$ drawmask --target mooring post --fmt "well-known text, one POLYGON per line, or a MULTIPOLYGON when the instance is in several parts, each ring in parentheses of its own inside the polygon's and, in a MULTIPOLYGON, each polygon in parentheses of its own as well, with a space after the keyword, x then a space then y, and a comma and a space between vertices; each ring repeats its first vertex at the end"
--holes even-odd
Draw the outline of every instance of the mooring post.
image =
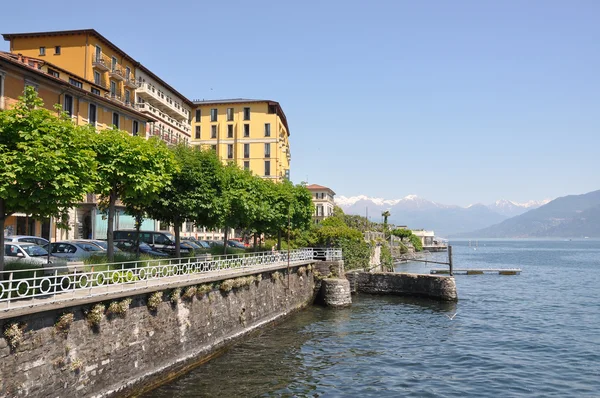
POLYGON ((448 245, 448 258, 449 272, 450 276, 453 276, 453 269, 452 250, 452 246, 450 245, 448 245))

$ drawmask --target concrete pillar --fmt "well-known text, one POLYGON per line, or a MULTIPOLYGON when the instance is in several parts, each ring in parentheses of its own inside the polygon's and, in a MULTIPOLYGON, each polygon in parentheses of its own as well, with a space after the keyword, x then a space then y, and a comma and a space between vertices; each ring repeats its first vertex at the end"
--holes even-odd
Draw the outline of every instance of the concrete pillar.
POLYGON ((346 279, 336 279, 332 278, 322 280, 321 289, 321 294, 325 305, 329 307, 343 307, 351 305, 352 301, 351 302, 350 282, 346 279))

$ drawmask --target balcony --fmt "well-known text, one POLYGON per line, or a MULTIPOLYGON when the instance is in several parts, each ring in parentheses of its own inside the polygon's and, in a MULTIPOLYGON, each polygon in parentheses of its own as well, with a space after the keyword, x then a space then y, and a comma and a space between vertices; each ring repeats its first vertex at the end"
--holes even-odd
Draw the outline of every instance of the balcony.
POLYGON ((102 54, 100 54, 95 56, 92 63, 93 67, 101 71, 108 71, 110 68, 111 63, 110 59, 102 54))
POLYGON ((126 77, 124 84, 128 87, 133 89, 137 89, 139 87, 139 83, 135 80, 135 77, 126 77))
POLYGON ((188 117, 184 109, 180 106, 177 107, 173 102, 173 104, 169 103, 167 97, 159 92, 155 87, 147 83, 143 83, 136 92, 137 95, 141 97, 145 100, 169 115, 174 118, 181 121, 187 120, 188 117))
POLYGON ((107 98, 118 102, 123 103, 123 99, 122 99, 121 95, 120 95, 116 93, 112 93, 108 92, 110 93, 105 93, 105 98, 107 98))
POLYGON ((123 68, 117 64, 113 65, 109 72, 110 77, 116 80, 122 81, 126 80, 125 77, 125 72, 123 68))
POLYGON ((178 122, 177 120, 173 119, 159 109, 153 106, 148 103, 137 103, 136 106, 137 109, 142 112, 146 112, 150 113, 159 119, 165 120, 178 129, 185 132, 189 134, 191 133, 191 127, 184 123, 178 122))

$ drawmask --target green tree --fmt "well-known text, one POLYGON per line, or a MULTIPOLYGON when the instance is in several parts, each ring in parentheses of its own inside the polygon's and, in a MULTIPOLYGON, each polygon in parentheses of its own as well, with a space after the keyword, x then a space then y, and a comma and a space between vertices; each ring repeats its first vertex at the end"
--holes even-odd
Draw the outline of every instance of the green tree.
POLYGON ((140 152, 145 152, 144 159, 149 159, 145 163, 145 171, 148 177, 144 185, 135 183, 128 189, 124 189, 120 195, 120 199, 127 208, 127 212, 135 217, 135 221, 136 232, 135 236, 136 252, 136 257, 139 257, 139 233, 145 212, 145 207, 150 205, 160 194, 171 181, 172 173, 178 170, 178 165, 175 161, 174 155, 164 142, 155 137, 153 137, 148 140, 138 137, 132 137, 132 144, 136 144, 140 152))
MULTIPOLYGON (((0 111, 0 199, 0 247, 4 247, 4 227, 7 217, 19 211, 37 219, 54 217, 60 221, 66 220, 69 209, 81 201, 84 193, 92 191, 96 167, 95 154, 91 147, 89 131, 75 126, 67 115, 61 113, 57 116, 43 107, 43 102, 32 87, 26 87, 24 94, 12 109, 0 111)), ((0 255, 0 272, 4 265, 4 249, 0 255)))
POLYGON ((388 219, 390 216, 390 212, 386 210, 387 211, 382 212, 382 217, 384 218, 383 225, 383 230, 386 241, 389 237, 388 219))
POLYGON ((165 186, 169 179, 169 174, 154 173, 151 171, 164 170, 171 164, 169 158, 154 140, 148 141, 141 137, 135 136, 130 136, 127 132, 116 129, 109 129, 98 132, 93 141, 98 163, 98 180, 96 188, 96 192, 102 195, 101 206, 108 210, 108 218, 107 237, 108 249, 107 253, 109 261, 114 261, 114 249, 113 240, 114 220, 116 209, 116 203, 118 199, 128 198, 131 204, 141 204, 143 195, 153 196, 160 192, 165 186))
POLYGON ((174 168, 172 175, 171 182, 162 190, 160 195, 146 207, 147 214, 151 217, 170 224, 174 226, 176 242, 176 257, 180 257, 180 232, 182 224, 186 221, 192 221, 197 225, 213 228, 218 225, 223 217, 223 206, 222 202, 223 188, 223 166, 212 150, 203 151, 198 147, 190 147, 180 143, 172 149, 177 164, 174 168))

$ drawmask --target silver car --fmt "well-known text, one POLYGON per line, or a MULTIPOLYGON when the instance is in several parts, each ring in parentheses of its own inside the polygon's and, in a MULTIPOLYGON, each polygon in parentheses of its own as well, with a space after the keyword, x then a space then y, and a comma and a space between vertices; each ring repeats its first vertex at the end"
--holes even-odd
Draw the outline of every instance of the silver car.
MULTIPOLYGON (((96 254, 103 254, 105 250, 94 244, 85 242, 69 241, 63 241, 59 242, 50 243, 50 249, 51 255, 71 261, 75 261, 82 260, 96 254)), ((44 248, 48 249, 48 244, 44 248)))
MULTIPOLYGON (((5 262, 19 262, 35 264, 48 264, 48 252, 42 247, 32 243, 24 242, 5 242, 4 247, 4 256, 5 262)), ((51 256, 50 263, 51 263, 58 258, 51 256)))
POLYGON ((37 245, 42 246, 46 245, 49 241, 47 239, 36 236, 20 235, 14 235, 10 236, 4 236, 5 242, 26 242, 33 243, 37 245))

